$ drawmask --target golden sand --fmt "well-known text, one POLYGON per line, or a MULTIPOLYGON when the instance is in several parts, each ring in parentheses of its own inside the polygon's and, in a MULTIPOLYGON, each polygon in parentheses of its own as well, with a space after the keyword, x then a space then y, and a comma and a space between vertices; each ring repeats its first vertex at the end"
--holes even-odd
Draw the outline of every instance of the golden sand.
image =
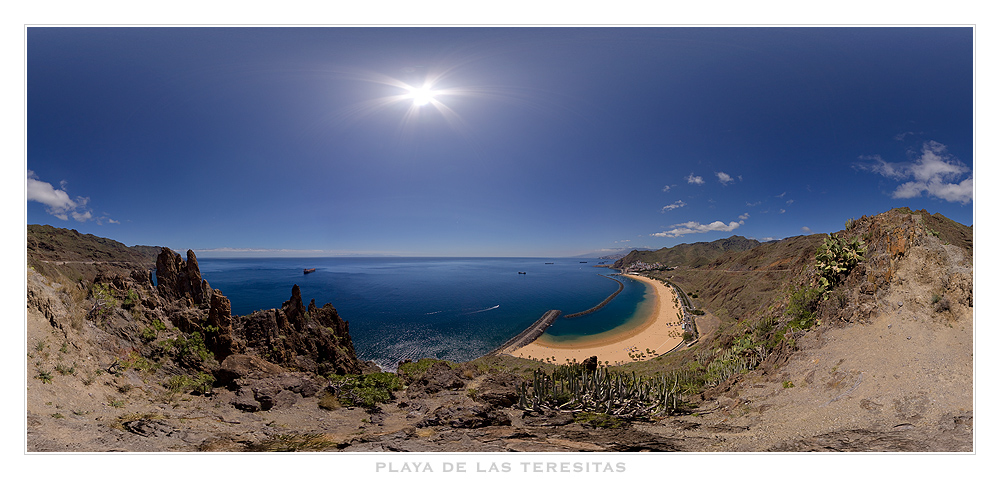
POLYGON ((600 363, 621 364, 641 360, 639 356, 645 353, 645 359, 667 352, 682 342, 683 331, 680 316, 680 308, 673 289, 658 281, 636 275, 623 275, 653 286, 656 298, 647 317, 639 323, 632 322, 609 332, 568 341, 552 342, 544 335, 525 346, 508 353, 516 357, 550 360, 555 357, 554 364, 564 364, 571 359, 580 362, 591 356, 597 356, 600 363), (656 353, 647 353, 647 349, 656 353))

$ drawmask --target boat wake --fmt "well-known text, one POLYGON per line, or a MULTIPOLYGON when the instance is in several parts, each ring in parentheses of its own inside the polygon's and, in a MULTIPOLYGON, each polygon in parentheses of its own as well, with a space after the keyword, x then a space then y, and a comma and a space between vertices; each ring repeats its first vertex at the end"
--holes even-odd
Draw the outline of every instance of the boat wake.
POLYGON ((496 306, 480 310, 467 313, 463 315, 468 315, 480 313, 496 309, 500 307, 500 305, 496 305, 496 306))

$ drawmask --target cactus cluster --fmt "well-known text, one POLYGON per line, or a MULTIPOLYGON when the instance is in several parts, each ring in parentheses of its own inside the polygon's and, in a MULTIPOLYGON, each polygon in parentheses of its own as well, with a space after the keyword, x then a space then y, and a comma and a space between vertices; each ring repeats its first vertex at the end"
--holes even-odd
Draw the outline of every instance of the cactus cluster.
POLYGON ((522 383, 518 388, 519 401, 517 405, 520 409, 540 412, 547 410, 602 413, 621 418, 632 419, 646 418, 653 415, 668 415, 677 410, 680 404, 678 378, 670 378, 664 375, 650 378, 601 368, 591 371, 579 366, 563 366, 548 374, 537 369, 531 381, 522 383))
POLYGON ((818 249, 816 256, 816 266, 821 288, 825 291, 830 289, 840 281, 841 275, 845 275, 864 258, 867 248, 864 241, 855 236, 848 240, 844 238, 829 235, 818 249))

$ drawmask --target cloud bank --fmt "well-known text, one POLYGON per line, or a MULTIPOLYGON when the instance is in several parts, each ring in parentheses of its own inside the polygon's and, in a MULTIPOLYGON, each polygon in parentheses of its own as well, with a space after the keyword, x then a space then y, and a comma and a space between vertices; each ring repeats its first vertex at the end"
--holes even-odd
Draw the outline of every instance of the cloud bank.
POLYGON ((947 146, 934 141, 928 141, 923 144, 920 157, 912 163, 889 163, 877 155, 860 158, 872 163, 857 165, 860 169, 873 172, 888 178, 899 180, 910 180, 898 186, 892 194, 893 198, 913 198, 925 194, 951 202, 966 204, 973 199, 973 176, 969 167, 947 152, 947 146))

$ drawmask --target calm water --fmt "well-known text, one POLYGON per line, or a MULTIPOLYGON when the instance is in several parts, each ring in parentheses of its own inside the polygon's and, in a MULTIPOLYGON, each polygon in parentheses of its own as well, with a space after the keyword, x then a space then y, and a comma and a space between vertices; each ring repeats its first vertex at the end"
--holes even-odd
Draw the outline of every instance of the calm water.
MULTIPOLYGON (((596 306, 619 287, 616 282, 599 274, 611 274, 614 270, 593 267, 600 260, 520 258, 330 258, 221 259, 198 258, 203 277, 230 298, 235 315, 244 315, 256 310, 276 308, 290 297, 293 284, 299 284, 305 304, 314 298, 318 306, 331 302, 348 324, 358 356, 392 369, 401 359, 435 358, 466 362, 492 350, 533 323, 547 310, 558 309, 569 315, 596 306), (316 272, 305 275, 302 268, 316 268, 316 272)), ((607 331, 632 319, 647 293, 645 285, 619 276, 625 284, 624 291, 600 311, 574 319, 561 318, 546 332, 555 340, 607 331)))

